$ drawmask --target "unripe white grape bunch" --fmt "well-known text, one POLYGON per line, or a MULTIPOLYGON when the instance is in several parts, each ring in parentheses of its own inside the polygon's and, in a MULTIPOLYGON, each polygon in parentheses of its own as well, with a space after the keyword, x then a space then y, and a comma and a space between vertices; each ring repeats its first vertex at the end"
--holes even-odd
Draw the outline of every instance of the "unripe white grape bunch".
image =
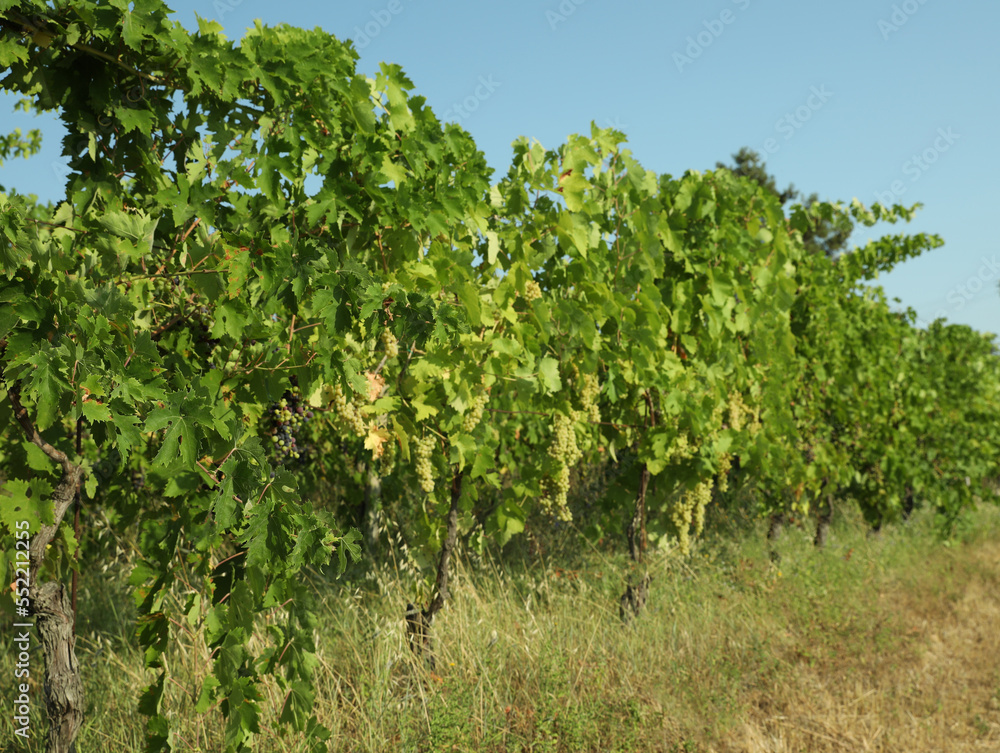
POLYGON ((337 384, 332 389, 331 400, 335 417, 346 424, 351 433, 359 437, 366 437, 368 433, 368 426, 354 405, 348 401, 341 385, 337 384))
POLYGON ((692 493, 694 500, 693 508, 694 526, 694 535, 699 537, 703 530, 705 517, 705 511, 712 499, 713 481, 709 479, 697 485, 692 493))
POLYGON ((433 470, 433 466, 430 459, 434 451, 436 444, 434 436, 429 436, 420 439, 417 443, 414 454, 415 465, 415 469, 420 487, 426 493, 432 493, 435 487, 433 470))
POLYGON ((670 445, 669 458, 672 462, 677 462, 690 459, 696 454, 698 447, 691 444, 686 434, 678 434, 670 445))
POLYGON ((554 514, 561 520, 568 521, 572 519, 567 502, 567 498, 570 487, 570 470, 583 457, 577 445, 573 417, 557 413, 553 420, 553 429, 552 438, 548 450, 548 454, 556 464, 556 471, 545 482, 542 503, 547 512, 554 514))
POLYGON ((399 346, 398 341, 394 334, 388 327, 382 330, 380 337, 383 347, 388 358, 393 359, 397 357, 399 353, 399 346))
POLYGON ((387 475, 392 471, 395 466, 397 457, 397 442, 394 437, 390 437, 390 440, 384 443, 381 448, 381 453, 378 457, 381 463, 382 474, 387 475))
POLYGON ((729 420, 729 424, 732 429, 739 431, 743 428, 745 419, 749 412, 742 399, 742 395, 738 392, 733 391, 729 396, 728 406, 729 420))
POLYGON ((583 375, 581 379, 580 395, 580 399, 583 410, 589 421, 593 423, 600 423, 601 419, 600 409, 598 402, 600 394, 600 385, 596 375, 588 373, 583 375))
POLYGON ((692 531, 696 537, 701 533, 704 523, 705 508, 711 500, 713 484, 711 480, 707 480, 682 493, 675 503, 671 513, 672 521, 677 529, 679 547, 683 555, 689 555, 692 531))
POLYGON ((729 473, 731 469, 732 455, 727 453, 720 457, 719 464, 719 469, 717 474, 718 480, 717 488, 723 493, 729 491, 729 473))
POLYGON ((741 393, 737 392, 732 392, 729 397, 728 407, 729 417, 729 423, 732 428, 738 431, 746 429, 750 436, 755 436, 761 427, 761 423, 757 411, 748 407, 744 401, 741 393))
POLYGON ((464 416, 461 430, 465 433, 471 433, 480 423, 489 400, 489 394, 485 389, 475 397, 469 409, 464 416))

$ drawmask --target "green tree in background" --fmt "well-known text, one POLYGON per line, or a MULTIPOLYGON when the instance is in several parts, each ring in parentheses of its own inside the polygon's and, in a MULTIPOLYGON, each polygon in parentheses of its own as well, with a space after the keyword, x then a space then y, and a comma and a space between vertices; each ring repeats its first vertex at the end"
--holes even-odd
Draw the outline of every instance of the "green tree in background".
POLYGON ((732 155, 733 163, 732 167, 721 162, 716 163, 716 168, 726 168, 732 171, 737 177, 747 177, 778 196, 780 203, 783 205, 788 201, 797 197, 799 193, 791 183, 783 192, 778 190, 775 177, 767 172, 765 164, 758 153, 748 147, 741 147, 739 151, 732 155))
MULTIPOLYGON (((812 218, 811 228, 803 232, 803 241, 806 249, 814 253, 822 253, 833 259, 845 250, 854 225, 846 214, 820 215, 812 218)), ((747 147, 741 147, 739 151, 732 155, 733 162, 732 166, 717 161, 716 168, 729 168, 735 175, 749 178, 777 196, 782 206, 789 201, 801 199, 802 194, 791 184, 783 190, 779 190, 774 176, 767 172, 766 166, 759 153, 747 147)), ((800 202, 807 209, 820 204, 818 194, 813 193, 800 202)))

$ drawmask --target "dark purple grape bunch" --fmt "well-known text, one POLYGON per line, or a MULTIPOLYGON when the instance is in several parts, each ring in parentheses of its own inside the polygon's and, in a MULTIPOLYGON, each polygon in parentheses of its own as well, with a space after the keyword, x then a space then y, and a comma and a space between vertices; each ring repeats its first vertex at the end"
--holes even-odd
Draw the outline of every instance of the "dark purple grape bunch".
POLYGON ((289 391, 276 403, 271 405, 268 411, 271 441, 278 464, 286 466, 292 465, 302 460, 306 450, 304 446, 299 444, 297 436, 300 431, 313 417, 313 411, 304 406, 297 391, 289 391))
POLYGON ((197 351, 205 361, 209 361, 206 368, 211 369, 216 368, 216 364, 211 361, 216 350, 222 342, 213 336, 207 321, 209 317, 209 309, 205 306, 199 306, 196 313, 192 314, 188 325, 191 339, 195 344, 197 351))

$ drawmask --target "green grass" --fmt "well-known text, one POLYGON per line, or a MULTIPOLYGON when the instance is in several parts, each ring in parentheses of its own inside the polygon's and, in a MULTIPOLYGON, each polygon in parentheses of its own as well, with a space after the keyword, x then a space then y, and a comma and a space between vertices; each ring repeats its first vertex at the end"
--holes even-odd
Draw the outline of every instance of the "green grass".
MULTIPOLYGON (((781 563, 772 563, 762 523, 741 534, 737 525, 707 538, 685 559, 671 553, 650 555, 647 566, 654 578, 645 612, 627 628, 618 619, 618 603, 630 566, 624 556, 588 548, 563 558, 526 552, 495 559, 460 560, 452 584, 453 597, 434 623, 437 669, 432 671, 408 649, 403 614, 418 585, 414 571, 405 565, 372 570, 350 582, 313 579, 321 604, 316 713, 332 731, 331 751, 764 751, 777 736, 806 746, 774 749, 836 750, 860 741, 860 730, 899 723, 920 708, 926 720, 956 713, 945 692, 941 710, 926 709, 926 678, 906 675, 964 608, 972 586, 1000 596, 997 568, 991 565, 1000 514, 991 507, 977 512, 958 540, 944 547, 924 517, 869 537, 859 520, 837 518, 831 546, 818 552, 811 544, 811 532, 790 527, 777 545, 781 563), (866 715, 847 723, 846 712, 866 715)), ((131 633, 131 604, 119 572, 98 573, 92 567, 81 581, 78 654, 87 692, 88 716, 79 739, 79 751, 140 750, 143 730, 133 703, 147 676, 131 633)), ((197 715, 191 709, 211 660, 199 633, 181 633, 166 662, 172 677, 163 705, 177 724, 177 750, 220 751, 221 723, 217 714, 197 715)), ((1000 701, 991 709, 990 694, 1000 694, 1000 653, 979 645, 966 670, 977 677, 982 664, 984 703, 968 710, 965 730, 980 742, 1000 739, 1000 701)), ((305 750, 303 741, 272 726, 282 700, 274 687, 266 689, 265 722, 255 750, 287 752, 305 750)), ((36 686, 33 731, 41 738, 40 688, 36 686)), ((0 719, 0 739, 9 739, 10 719, 0 719)), ((10 677, 9 655, 2 657, 0 671, 10 677)), ((931 750, 911 736, 911 750, 931 750)))

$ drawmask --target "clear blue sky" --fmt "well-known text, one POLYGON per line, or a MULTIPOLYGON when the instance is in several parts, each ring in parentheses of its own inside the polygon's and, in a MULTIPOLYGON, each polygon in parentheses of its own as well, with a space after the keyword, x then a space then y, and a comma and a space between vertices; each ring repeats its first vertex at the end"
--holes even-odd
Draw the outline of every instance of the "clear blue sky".
MULTIPOLYGON (((761 152, 782 189, 789 183, 820 198, 925 204, 913 223, 884 229, 939 233, 947 245, 903 265, 879 280, 889 295, 914 308, 924 324, 939 316, 986 331, 1000 331, 1000 191, 997 187, 1000 109, 1000 2, 985 0, 863 0, 828 2, 734 0, 688 3, 594 0, 511 0, 491 3, 450 0, 369 0, 332 4, 309 0, 275 3, 258 0, 173 0, 177 21, 196 29, 195 14, 220 21, 230 39, 238 39, 254 20, 322 28, 341 38, 353 38, 361 56, 359 70, 374 74, 381 60, 400 64, 437 114, 459 123, 470 132, 500 174, 510 160, 510 143, 522 134, 555 148, 571 133, 588 132, 590 120, 625 131, 635 156, 646 168, 679 176, 687 169, 710 170, 745 144, 761 152)), ((48 141, 44 153, 27 162, 14 161, 0 168, 0 183, 53 200, 62 196, 58 128, 52 119, 40 120, 48 141)), ((33 118, 9 115, 10 98, 0 103, 2 126, 39 127, 33 118)), ((852 240, 862 244, 872 232, 862 228, 852 240)))

